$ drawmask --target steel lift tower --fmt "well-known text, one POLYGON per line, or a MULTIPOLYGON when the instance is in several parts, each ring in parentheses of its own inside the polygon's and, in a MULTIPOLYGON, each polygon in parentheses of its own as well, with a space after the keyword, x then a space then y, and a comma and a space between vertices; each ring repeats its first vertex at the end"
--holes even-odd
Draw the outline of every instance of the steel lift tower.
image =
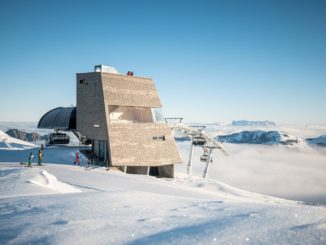
POLYGON ((213 150, 216 149, 221 150, 224 155, 228 156, 228 154, 225 150, 222 144, 207 134, 204 130, 206 126, 189 126, 182 123, 183 118, 166 118, 166 122, 167 122, 171 129, 176 130, 185 135, 191 138, 191 145, 187 167, 187 174, 191 176, 192 164, 194 146, 201 146, 204 152, 200 159, 202 162, 206 162, 205 168, 203 174, 203 178, 206 179, 208 171, 209 165, 212 161, 213 150))

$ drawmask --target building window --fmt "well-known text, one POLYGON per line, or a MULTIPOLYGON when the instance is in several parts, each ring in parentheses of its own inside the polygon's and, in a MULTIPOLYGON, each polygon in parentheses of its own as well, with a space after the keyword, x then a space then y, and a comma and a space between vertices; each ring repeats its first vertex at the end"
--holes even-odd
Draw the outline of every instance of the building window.
POLYGON ((165 122, 165 118, 163 114, 162 108, 152 108, 152 112, 153 118, 156 123, 165 122))
POLYGON ((89 83, 84 81, 86 80, 83 79, 79 80, 80 85, 81 84, 88 85, 88 84, 89 83))
POLYGON ((152 139, 158 141, 165 141, 166 139, 165 135, 161 136, 153 136, 152 139))
POLYGON ((154 122, 153 120, 151 108, 146 107, 142 107, 122 106, 109 106, 109 110, 110 120, 113 123, 150 123, 154 122))

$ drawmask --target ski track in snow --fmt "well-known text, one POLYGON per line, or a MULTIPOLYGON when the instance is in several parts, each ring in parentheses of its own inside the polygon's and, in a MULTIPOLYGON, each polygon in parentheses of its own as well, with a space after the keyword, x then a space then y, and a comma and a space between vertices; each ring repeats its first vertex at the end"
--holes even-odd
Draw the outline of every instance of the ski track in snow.
POLYGON ((15 187, 16 185, 16 183, 17 179, 21 176, 20 171, 16 171, 16 169, 6 169, 1 171, 0 172, 0 183, 1 183, 0 187, 0 191, 3 191, 7 189, 11 189, 15 187))

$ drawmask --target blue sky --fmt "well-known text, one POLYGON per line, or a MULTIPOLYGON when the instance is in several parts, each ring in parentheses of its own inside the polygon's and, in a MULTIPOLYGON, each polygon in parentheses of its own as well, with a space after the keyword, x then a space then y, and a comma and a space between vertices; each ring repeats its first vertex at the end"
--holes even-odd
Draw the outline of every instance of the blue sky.
POLYGON ((0 121, 36 121, 46 112, 54 107, 75 105, 75 73, 92 71, 95 64, 112 65, 123 74, 130 70, 139 76, 150 77, 154 79, 163 103, 166 116, 182 116, 188 121, 199 121, 212 122, 238 119, 261 120, 271 120, 281 123, 326 123, 326 1, 249 1, 98 1, 8 1, 0 0, 0 121))

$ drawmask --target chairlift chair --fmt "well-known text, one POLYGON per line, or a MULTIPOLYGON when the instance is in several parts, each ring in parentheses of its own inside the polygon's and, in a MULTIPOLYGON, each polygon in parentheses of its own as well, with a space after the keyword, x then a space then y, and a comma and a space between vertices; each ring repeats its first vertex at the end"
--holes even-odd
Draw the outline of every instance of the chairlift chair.
POLYGON ((197 136, 193 138, 193 145, 196 146, 202 146, 206 144, 206 142, 205 138, 198 136, 197 136))
MULTIPOLYGON (((208 154, 205 154, 204 152, 204 154, 200 156, 200 160, 201 162, 205 162, 206 163, 208 159, 208 154)), ((210 162, 212 163, 213 162, 213 158, 212 157, 210 162)))
POLYGON ((50 134, 47 142, 46 145, 50 145, 63 144, 69 144, 70 140, 70 139, 69 135, 68 135, 64 133, 60 133, 56 131, 57 132, 53 133, 50 134))

